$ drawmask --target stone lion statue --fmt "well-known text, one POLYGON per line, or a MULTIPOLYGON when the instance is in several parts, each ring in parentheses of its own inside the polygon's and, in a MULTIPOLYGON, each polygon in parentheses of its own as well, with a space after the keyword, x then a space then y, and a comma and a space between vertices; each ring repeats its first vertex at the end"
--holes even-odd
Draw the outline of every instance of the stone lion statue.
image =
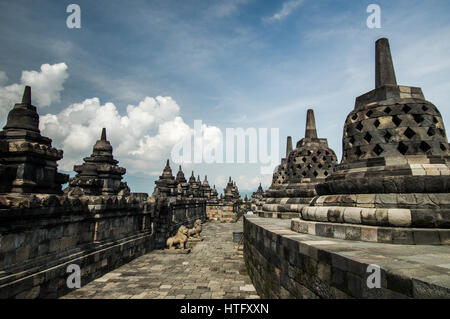
POLYGON ((175 247, 173 246, 178 245, 180 249, 185 249, 185 245, 187 241, 188 237, 188 228, 182 225, 183 226, 180 226, 176 235, 172 237, 169 237, 166 242, 166 246, 170 249, 174 249, 175 247))
POLYGON ((188 231, 188 236, 191 237, 200 238, 200 234, 202 230, 202 221, 199 219, 197 219, 194 224, 194 227, 188 231))

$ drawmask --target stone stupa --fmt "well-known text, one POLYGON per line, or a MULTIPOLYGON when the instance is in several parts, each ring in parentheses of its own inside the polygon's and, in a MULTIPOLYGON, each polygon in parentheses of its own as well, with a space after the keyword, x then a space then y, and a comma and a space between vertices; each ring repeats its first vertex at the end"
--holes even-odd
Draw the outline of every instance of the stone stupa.
POLYGON ((183 196, 187 196, 188 192, 189 185, 188 184, 183 171, 181 165, 179 165, 179 169, 176 176, 176 179, 175 179, 178 184, 178 192, 180 193, 179 195, 183 196))
POLYGON ((202 191, 202 197, 206 198, 207 200, 211 195, 211 188, 207 179, 207 178, 206 174, 205 177, 201 187, 202 191))
MULTIPOLYGON (((257 212, 262 210, 262 206, 264 202, 264 191, 261 183, 260 183, 256 192, 253 193, 250 200, 251 201, 251 205, 250 208, 253 212, 257 212)), ((277 168, 276 171, 277 173, 277 168)))
POLYGON ((272 183, 271 187, 275 187, 279 185, 283 184, 287 181, 288 177, 287 172, 287 159, 289 155, 293 150, 292 141, 292 137, 288 135, 287 139, 286 150, 286 157, 281 159, 281 164, 275 168, 274 175, 273 173, 272 183))
POLYGON ((200 197, 200 187, 198 184, 194 175, 194 172, 192 171, 191 175, 188 182, 188 193, 190 197, 200 197))
POLYGON ((334 151, 328 147, 327 139, 322 138, 318 138, 313 109, 308 109, 307 114, 305 137, 298 142, 295 150, 292 150, 291 138, 288 138, 287 143, 286 159, 282 160, 281 164, 275 171, 271 187, 265 192, 262 209, 258 214, 262 217, 273 217, 287 219, 300 216, 301 209, 305 206, 310 204, 311 200, 317 195, 315 186, 321 182, 332 173, 337 162, 337 158, 334 151))
POLYGON ((84 163, 81 165, 74 165, 74 171, 78 173, 75 177, 70 179, 69 187, 64 190, 68 195, 120 195, 129 195, 130 191, 126 183, 121 181, 126 172, 125 168, 118 166, 118 161, 113 158, 113 149, 106 136, 106 128, 103 128, 100 139, 95 143, 91 156, 84 158, 84 163))
POLYGON ((62 194, 62 190, 61 186, 69 180, 69 175, 57 172, 57 162, 63 158, 63 151, 52 147, 52 139, 42 136, 39 129, 39 117, 36 107, 31 104, 31 87, 26 86, 23 95, 22 102, 15 104, 13 109, 9 112, 6 125, 0 133, 0 193, 30 193, 53 194, 62 194))
POLYGON ((162 174, 159 178, 159 179, 155 181, 155 187, 153 195, 156 195, 164 197, 169 197, 176 196, 178 192, 178 186, 177 188, 178 183, 172 173, 172 171, 170 165, 169 160, 168 158, 162 174))
POLYGON ((229 180, 225 188, 224 189, 224 200, 227 202, 232 202, 241 201, 241 199, 240 194, 235 182, 232 179, 230 175, 229 180))
POLYGON ((314 199, 311 207, 305 207, 302 211, 301 219, 294 220, 292 228, 297 231, 322 236, 353 240, 399 244, 450 244, 450 179, 448 142, 442 117, 436 106, 425 100, 421 88, 397 85, 388 39, 383 38, 376 41, 376 89, 356 98, 355 109, 348 115, 344 128, 342 162, 336 167, 336 171, 316 187, 319 196, 314 199))

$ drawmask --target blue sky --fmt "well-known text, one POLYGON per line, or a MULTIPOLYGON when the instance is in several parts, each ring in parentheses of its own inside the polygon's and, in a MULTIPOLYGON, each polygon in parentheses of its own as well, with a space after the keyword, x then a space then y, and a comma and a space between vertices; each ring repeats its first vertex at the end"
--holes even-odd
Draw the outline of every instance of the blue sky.
MULTIPOLYGON (((450 98, 450 4, 447 0, 407 1, 346 1, 342 0, 266 1, 249 0, 169 1, 72 1, 81 6, 82 29, 67 29, 65 22, 67 17, 66 8, 71 1, 0 1, 0 85, 4 87, 26 83, 21 71, 39 71, 43 64, 55 65, 64 63, 67 68, 55 68, 54 83, 62 83, 62 89, 55 91, 48 106, 37 105, 41 116, 54 114, 62 126, 61 113, 70 106, 97 97, 99 109, 104 104, 123 124, 128 105, 138 106, 147 97, 171 97, 156 104, 162 108, 169 104, 173 114, 163 118, 149 129, 137 132, 132 137, 146 142, 144 135, 152 136, 164 131, 158 126, 179 116, 185 125, 192 128, 195 120, 201 120, 207 125, 225 132, 225 128, 280 128, 280 159, 284 152, 286 135, 293 136, 294 143, 304 136, 306 109, 314 108, 320 137, 326 137, 340 159, 342 131, 346 116, 353 108, 356 97, 374 88, 374 43, 377 38, 389 37, 399 84, 422 87, 426 98, 439 108, 447 126, 450 113, 448 105, 450 98), (382 29, 370 29, 366 26, 367 6, 372 3, 380 4, 382 29)), ((150 149, 156 140, 165 143, 163 136, 150 143, 132 156, 125 144, 124 133, 112 124, 108 131, 113 147, 118 145, 116 157, 128 170, 125 179, 135 192, 151 192, 157 175, 164 167, 167 149, 150 149), (138 163, 133 156, 141 156, 138 163)), ((207 174, 211 184, 225 185, 228 175, 233 176, 241 189, 249 192, 257 187, 260 180, 267 186, 271 176, 261 176, 258 164, 203 164, 185 167, 203 175, 207 174)), ((98 136, 88 139, 90 146, 69 144, 83 140, 82 135, 72 138, 49 129, 56 147, 64 148, 66 157, 59 167, 67 168, 91 153, 92 144, 98 136)), ((90 132, 97 132, 97 127, 86 119, 78 119, 76 128, 90 125, 90 132)), ((9 109, 12 105, 2 101, 2 109, 9 109)))

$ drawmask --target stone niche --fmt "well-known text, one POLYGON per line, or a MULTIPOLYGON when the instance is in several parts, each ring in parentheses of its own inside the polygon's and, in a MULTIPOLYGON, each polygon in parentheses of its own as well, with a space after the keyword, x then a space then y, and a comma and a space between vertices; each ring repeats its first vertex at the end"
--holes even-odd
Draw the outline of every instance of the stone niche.
POLYGON ((347 117, 344 128, 342 162, 336 167, 336 171, 315 187, 319 195, 312 202, 310 207, 303 207, 301 218, 294 223, 294 228, 300 232, 307 232, 329 237, 377 242, 401 244, 450 244, 450 179, 448 142, 442 117, 436 106, 426 100, 420 88, 401 86, 397 85, 388 39, 381 39, 376 42, 376 89, 357 98, 354 109, 347 117))
POLYGON ((281 163, 275 170, 271 187, 264 193, 262 203, 262 209, 258 212, 260 217, 270 217, 287 219, 299 217, 302 208, 308 205, 317 194, 315 188, 316 185, 325 180, 325 178, 331 175, 337 163, 337 159, 334 151, 328 147, 327 139, 322 138, 318 138, 313 109, 307 110, 307 117, 305 133, 305 137, 298 142, 295 149, 292 151, 292 139, 288 136, 286 151, 286 158, 282 159, 281 163))

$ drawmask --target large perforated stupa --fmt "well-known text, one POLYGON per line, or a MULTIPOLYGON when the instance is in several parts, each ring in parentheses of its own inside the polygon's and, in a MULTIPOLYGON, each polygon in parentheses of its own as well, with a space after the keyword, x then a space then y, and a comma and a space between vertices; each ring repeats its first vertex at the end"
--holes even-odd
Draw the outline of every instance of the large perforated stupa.
POLYGON ((313 233, 322 236, 378 242, 405 244, 449 244, 450 212, 450 179, 448 142, 442 117, 435 105, 425 99, 421 89, 416 87, 402 86, 397 85, 388 39, 383 38, 376 42, 376 85, 375 89, 357 98, 354 110, 348 115, 344 129, 342 162, 330 176, 316 187, 319 196, 313 200, 312 206, 302 209, 302 220, 296 222, 294 228, 299 231, 313 233))

